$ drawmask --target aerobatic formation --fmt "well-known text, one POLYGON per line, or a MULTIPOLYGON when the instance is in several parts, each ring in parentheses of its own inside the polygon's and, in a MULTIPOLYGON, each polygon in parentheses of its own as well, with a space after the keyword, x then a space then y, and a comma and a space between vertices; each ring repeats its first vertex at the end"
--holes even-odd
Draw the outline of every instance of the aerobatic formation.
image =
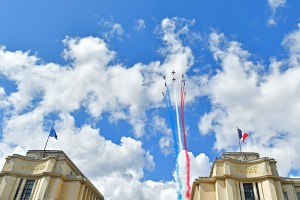
POLYGON ((174 143, 174 149, 176 160, 175 178, 177 186, 177 199, 182 200, 182 182, 181 178, 180 169, 185 163, 186 181, 186 189, 185 196, 188 200, 191 196, 190 175, 190 160, 187 147, 187 140, 185 128, 184 114, 185 96, 186 95, 185 88, 185 82, 183 74, 182 77, 180 95, 181 99, 180 110, 180 116, 179 116, 177 99, 176 86, 175 71, 172 71, 173 79, 172 77, 174 94, 175 109, 176 115, 174 113, 169 90, 167 82, 165 76, 164 76, 166 91, 166 93, 162 92, 168 113, 170 120, 173 137, 174 143), (181 151, 185 151, 185 160, 180 159, 179 155, 181 151), (183 145, 182 142, 182 134, 183 136, 183 145), (177 126, 177 133, 176 130, 176 124, 177 126), (175 119, 176 116, 176 121, 175 119))

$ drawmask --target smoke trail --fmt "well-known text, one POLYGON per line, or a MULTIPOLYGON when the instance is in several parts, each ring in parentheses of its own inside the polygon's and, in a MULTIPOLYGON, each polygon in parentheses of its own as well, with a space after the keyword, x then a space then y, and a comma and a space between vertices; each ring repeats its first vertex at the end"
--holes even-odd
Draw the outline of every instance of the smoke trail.
POLYGON ((173 116, 172 113, 172 105, 169 105, 169 103, 164 94, 163 92, 163 98, 164 96, 165 103, 167 107, 168 112, 171 123, 171 126, 173 135, 174 143, 175 152, 176 156, 178 152, 177 140, 176 136, 175 132, 176 133, 174 124, 174 120, 172 116, 173 116))
POLYGON ((173 115, 172 104, 171 104, 169 91, 167 85, 165 84, 166 87, 168 100, 166 98, 164 94, 165 93, 162 93, 165 101, 165 103, 167 107, 169 116, 171 123, 172 130, 174 143, 174 147, 175 153, 176 163, 175 178, 178 185, 177 192, 177 198, 178 200, 182 200, 182 195, 181 193, 182 185, 180 176, 179 165, 177 161, 178 160, 178 156, 179 154, 177 141, 175 128, 173 115))
MULTIPOLYGON (((177 126, 178 140, 179 152, 183 151, 182 150, 182 146, 181 133, 180 129, 179 116, 178 110, 177 97, 175 83, 175 79, 173 79, 173 87, 174 91, 175 107, 176 112, 177 126)), ((180 169, 181 163, 180 157, 179 156, 178 159, 178 163, 180 169)), ((182 184, 180 188, 182 191, 182 184)))
POLYGON ((184 88, 185 84, 184 80, 182 80, 181 89, 181 105, 180 109, 181 113, 181 122, 182 130, 184 138, 184 146, 186 161, 186 186, 187 184, 186 198, 188 198, 189 199, 191 195, 190 176, 190 160, 187 148, 187 143, 185 127, 184 118, 184 109, 185 93, 184 88))
POLYGON ((175 85, 175 80, 173 83, 174 94, 175 104, 176 116, 177 124, 177 128, 178 140, 179 152, 183 151, 182 150, 182 143, 181 136, 180 125, 179 120, 178 107, 177 100, 176 96, 177 97, 175 85))

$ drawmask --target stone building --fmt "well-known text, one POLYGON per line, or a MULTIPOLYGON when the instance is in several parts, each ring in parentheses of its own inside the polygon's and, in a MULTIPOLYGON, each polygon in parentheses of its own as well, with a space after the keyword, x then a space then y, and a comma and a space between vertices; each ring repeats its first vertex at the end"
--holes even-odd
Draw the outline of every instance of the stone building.
POLYGON ((63 151, 49 150, 44 151, 42 150, 29 150, 25 156, 15 154, 6 158, 6 161, 0 174, 0 200, 77 200, 104 200, 103 196, 89 180, 83 174, 63 151))
POLYGON ((200 177, 193 182, 191 200, 300 200, 300 178, 288 178, 280 177, 277 170, 276 162, 274 159, 265 157, 260 158, 259 154, 255 153, 230 153, 224 153, 221 158, 216 158, 213 164, 209 177, 200 177))

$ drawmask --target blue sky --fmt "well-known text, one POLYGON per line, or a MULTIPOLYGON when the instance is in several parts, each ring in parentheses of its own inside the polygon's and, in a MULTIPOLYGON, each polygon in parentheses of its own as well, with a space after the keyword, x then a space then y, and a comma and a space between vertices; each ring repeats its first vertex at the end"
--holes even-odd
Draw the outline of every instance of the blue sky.
MULTIPOLYGON (((213 1, 209 0, 189 1, 118 1, 114 0, 96 1, 6 1, 0 0, 0 125, 1 143, 0 148, 1 164, 7 155, 14 153, 24 154, 28 149, 42 149, 53 121, 59 140, 49 141, 49 149, 60 149, 65 151, 108 199, 176 199, 178 187, 175 171, 176 159, 170 121, 161 93, 165 90, 163 76, 167 78, 168 86, 172 90, 171 71, 176 70, 177 95, 180 90, 179 82, 181 74, 185 75, 187 91, 185 113, 188 149, 191 160, 191 181, 198 176, 208 176, 211 163, 225 151, 239 151, 236 126, 251 134, 242 148, 246 151, 254 151, 266 156, 276 158, 281 176, 299 176, 300 156, 299 142, 300 94, 300 3, 295 0, 213 1), (112 190, 113 186, 118 188, 119 192, 112 190), (123 188, 125 182, 129 187, 123 188)), ((184 169, 181 165, 181 179, 185 181, 184 169)), ((184 159, 183 151, 179 159, 184 159)))

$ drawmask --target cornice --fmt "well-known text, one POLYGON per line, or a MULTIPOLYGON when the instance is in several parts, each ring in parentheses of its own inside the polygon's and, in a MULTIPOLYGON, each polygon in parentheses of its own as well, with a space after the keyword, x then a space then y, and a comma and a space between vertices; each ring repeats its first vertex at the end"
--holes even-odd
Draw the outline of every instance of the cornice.
POLYGON ((258 177, 250 177, 252 178, 246 177, 240 177, 227 174, 226 174, 222 176, 206 177, 200 177, 194 180, 196 181, 192 182, 197 184, 202 183, 213 183, 217 181, 215 180, 219 180, 221 179, 223 180, 228 179, 232 179, 241 182, 245 182, 268 179, 272 179, 278 181, 282 181, 282 179, 281 177, 277 177, 273 175, 266 175, 258 177))
POLYGON ((26 175, 19 173, 6 171, 0 173, 0 177, 7 176, 9 176, 17 178, 28 178, 28 177, 37 179, 43 177, 57 178, 63 181, 64 182, 74 182, 78 181, 82 184, 86 184, 90 190, 94 191, 96 193, 104 199, 104 197, 86 177, 79 176, 81 177, 75 176, 66 176, 62 174, 58 174, 50 172, 43 172, 39 174, 34 174, 26 175))

